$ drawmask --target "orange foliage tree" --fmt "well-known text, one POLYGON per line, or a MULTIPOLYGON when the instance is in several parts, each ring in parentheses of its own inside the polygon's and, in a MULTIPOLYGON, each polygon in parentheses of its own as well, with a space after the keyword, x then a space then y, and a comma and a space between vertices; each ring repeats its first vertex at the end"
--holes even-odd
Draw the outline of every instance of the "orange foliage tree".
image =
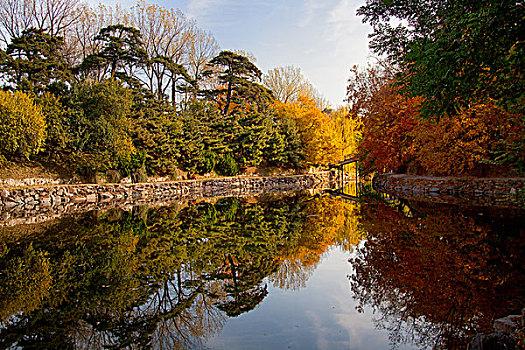
POLYGON ((280 120, 288 119, 293 121, 297 127, 304 150, 306 164, 313 165, 324 164, 337 161, 342 159, 342 152, 343 148, 342 135, 336 132, 335 121, 316 107, 316 100, 301 95, 296 102, 283 103, 278 101, 274 102, 273 106, 277 116, 280 120))
POLYGON ((387 171, 404 172, 416 157, 413 141, 412 131, 418 122, 418 111, 422 98, 410 98, 403 94, 399 93, 398 88, 394 86, 393 82, 384 82, 367 102, 365 113, 356 115, 362 122, 362 137, 357 150, 361 156, 361 166, 367 174, 376 171, 382 172, 387 171))
POLYGON ((353 68, 348 90, 348 102, 350 102, 350 113, 361 122, 361 135, 357 149, 361 159, 360 167, 367 173, 391 171, 401 173, 408 172, 433 175, 486 175, 486 171, 492 166, 505 166, 523 172, 525 168, 525 133, 523 129, 524 115, 507 111, 494 100, 489 99, 481 100, 452 114, 445 114, 427 119, 421 117, 421 107, 425 101, 423 97, 411 97, 401 92, 403 88, 386 67, 369 67, 363 71, 353 68))

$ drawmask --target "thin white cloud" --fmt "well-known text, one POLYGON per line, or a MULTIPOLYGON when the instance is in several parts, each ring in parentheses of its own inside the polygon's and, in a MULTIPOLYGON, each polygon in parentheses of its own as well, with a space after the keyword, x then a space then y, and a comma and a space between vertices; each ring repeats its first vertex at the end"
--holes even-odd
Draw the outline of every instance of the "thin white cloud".
POLYGON ((352 0, 340 0, 336 6, 329 12, 328 19, 328 34, 330 39, 339 42, 346 42, 350 39, 358 38, 361 42, 366 36, 368 29, 366 25, 363 25, 360 18, 356 16, 356 10, 361 5, 352 0))
POLYGON ((293 46, 296 51, 300 49, 303 56, 296 57, 296 64, 301 67, 310 80, 323 95, 328 98, 334 107, 342 105, 344 101, 349 70, 354 64, 365 65, 369 53, 367 35, 370 31, 368 25, 362 23, 360 18, 356 16, 356 9, 363 4, 365 0, 307 0, 302 3, 299 24, 300 31, 299 38, 307 38, 302 47, 293 46))
POLYGON ((320 18, 319 13, 323 7, 323 1, 317 0, 309 0, 305 2, 304 11, 304 15, 300 21, 299 22, 299 26, 301 27, 305 27, 309 25, 313 22, 314 19, 319 18, 320 18))
POLYGON ((193 16, 197 16, 202 15, 206 13, 218 5, 225 2, 225 0, 189 0, 187 7, 188 9, 188 13, 193 16))

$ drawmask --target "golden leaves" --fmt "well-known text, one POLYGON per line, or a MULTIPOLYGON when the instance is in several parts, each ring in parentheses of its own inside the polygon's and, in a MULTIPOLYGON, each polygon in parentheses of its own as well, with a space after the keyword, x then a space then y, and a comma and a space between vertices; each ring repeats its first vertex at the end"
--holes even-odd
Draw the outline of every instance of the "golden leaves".
POLYGON ((505 137, 507 131, 506 120, 510 117, 507 113, 497 107, 494 101, 488 101, 462 110, 455 117, 445 116, 437 122, 419 121, 413 132, 418 155, 418 160, 429 173, 439 175, 463 174, 474 170, 476 166, 484 162, 490 162, 494 155, 500 139, 505 137))
POLYGON ((43 145, 46 135, 46 125, 45 118, 40 107, 36 105, 30 96, 22 92, 10 92, 0 91, 0 154, 9 155, 19 154, 27 158, 31 155, 37 154, 43 145))
POLYGON ((337 132, 336 121, 316 107, 316 100, 305 96, 299 96, 296 102, 283 103, 278 101, 274 101, 274 109, 278 117, 282 119, 289 119, 293 120, 299 131, 302 144, 304 148, 306 157, 305 162, 308 164, 326 164, 331 162, 335 162, 342 159, 343 144, 342 135, 337 132))

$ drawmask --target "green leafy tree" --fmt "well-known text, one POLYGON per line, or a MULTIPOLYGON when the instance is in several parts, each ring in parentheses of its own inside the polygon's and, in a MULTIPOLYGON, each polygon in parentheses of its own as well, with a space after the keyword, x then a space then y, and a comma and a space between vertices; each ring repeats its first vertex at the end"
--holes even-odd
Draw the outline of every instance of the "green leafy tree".
POLYGON ((201 174, 209 173, 214 170, 215 167, 217 162, 217 155, 213 152, 210 150, 205 150, 202 155, 202 159, 201 160, 197 165, 197 171, 201 174))
POLYGON ((95 39, 102 47, 100 51, 94 54, 88 55, 82 63, 79 69, 84 72, 94 74, 98 79, 111 78, 117 77, 133 85, 137 82, 133 80, 133 72, 141 65, 145 64, 147 60, 147 54, 143 46, 140 32, 138 29, 120 24, 105 27, 101 29, 95 39))
POLYGON ((98 83, 86 83, 76 86, 68 102, 70 112, 71 132, 74 137, 70 143, 73 151, 95 155, 97 159, 91 164, 94 168, 105 169, 117 167, 119 163, 129 161, 135 152, 135 148, 129 134, 130 122, 129 118, 133 104, 131 90, 123 86, 121 82, 111 78, 98 83))
POLYGON ((216 154, 227 145, 224 138, 223 130, 221 130, 220 113, 216 106, 205 101, 193 101, 181 114, 181 120, 183 124, 181 133, 177 143, 179 154, 178 160, 180 164, 184 169, 196 172, 203 173, 210 169, 211 165, 217 161, 212 154, 216 154))
POLYGON ((269 141, 269 137, 271 133, 271 118, 261 113, 253 112, 244 114, 236 113, 235 116, 241 128, 241 131, 235 135, 232 146, 234 157, 241 166, 259 166, 263 159, 264 155, 264 151, 269 141))
POLYGON ((234 176, 239 172, 239 168, 234 158, 229 154, 226 154, 221 156, 216 166, 216 171, 219 175, 228 176, 234 176))
POLYGON ((140 110, 141 115, 133 120, 133 126, 131 132, 132 139, 134 144, 138 150, 144 153, 145 159, 145 165, 148 172, 152 174, 165 175, 175 175, 179 166, 179 160, 181 153, 179 146, 183 124, 176 114, 168 108, 164 111, 160 111, 156 108, 150 106, 146 107, 142 106, 140 110))
POLYGON ((66 80, 69 75, 69 68, 64 58, 61 54, 61 50, 64 44, 63 38, 47 34, 46 31, 32 28, 24 31, 20 37, 14 38, 7 48, 5 52, 0 52, 0 71, 5 74, 8 82, 12 84, 15 88, 26 92, 30 91, 39 92, 46 90, 57 90, 62 91, 66 80))
POLYGON ((468 107, 478 101, 484 102, 488 98, 496 100, 508 110, 518 112, 523 111, 524 81, 523 75, 525 22, 523 15, 523 4, 519 1, 492 0, 488 1, 457 1, 435 0, 421 1, 399 0, 386 1, 373 0, 358 9, 358 14, 364 16, 363 21, 371 24, 374 29, 370 46, 377 53, 386 54, 399 64, 402 72, 398 76, 402 86, 413 97, 422 95, 425 99, 422 110, 423 117, 439 117, 444 114, 454 114, 462 107, 468 107), (400 24, 392 26, 393 21, 400 24))
POLYGON ((210 69, 202 73, 206 76, 216 76, 219 86, 215 89, 207 92, 209 96, 215 99, 220 105, 224 115, 228 115, 232 106, 232 102, 239 104, 244 101, 258 102, 271 96, 271 92, 256 82, 261 80, 262 72, 246 57, 230 51, 223 51, 209 62, 210 69))
POLYGON ((304 149, 302 146, 300 136, 296 125, 292 119, 284 117, 285 118, 280 118, 275 121, 276 126, 272 137, 267 144, 267 149, 265 152, 266 159, 270 165, 288 168, 299 168, 305 158, 304 153, 304 149))
POLYGON ((287 160, 285 153, 286 142, 284 137, 282 133, 280 133, 278 129, 273 129, 269 135, 268 141, 264 150, 264 155, 268 164, 277 166, 281 165, 286 164, 287 160))

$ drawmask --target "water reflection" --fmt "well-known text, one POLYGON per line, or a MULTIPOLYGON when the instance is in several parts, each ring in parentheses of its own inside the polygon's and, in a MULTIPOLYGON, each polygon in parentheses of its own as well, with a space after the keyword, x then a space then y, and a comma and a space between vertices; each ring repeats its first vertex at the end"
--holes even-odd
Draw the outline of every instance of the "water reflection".
MULTIPOLYGON (((461 346, 476 330, 488 328, 493 318, 523 307, 523 217, 518 213, 512 221, 487 212, 465 212, 452 207, 431 208, 421 204, 379 201, 371 203, 359 203, 327 197, 314 197, 298 193, 294 195, 215 199, 154 208, 134 207, 132 211, 114 210, 87 213, 39 225, 23 225, 0 229, 0 348, 146 348, 171 349, 204 348, 210 339, 218 336, 231 318, 246 314, 262 303, 270 303, 268 295, 277 289, 289 291, 304 307, 329 296, 349 300, 356 299, 358 310, 375 309, 377 326, 388 330, 392 347, 405 343, 421 348, 444 344, 448 347, 461 346), (327 254, 332 254, 334 245, 350 260, 355 272, 349 276, 351 287, 341 294, 315 286, 316 292, 307 283, 327 254)), ((288 308, 272 307, 272 317, 277 318, 288 308)), ((333 343, 350 345, 350 340, 339 336, 333 343)), ((346 319, 355 320, 353 307, 345 311, 346 319)), ((356 326, 351 321, 346 326, 349 330, 356 326)))
POLYGON ((346 210, 335 200, 308 200, 302 195, 287 197, 272 197, 242 200, 235 198, 220 199, 215 202, 191 202, 187 205, 149 209, 136 206, 132 212, 117 210, 93 212, 44 225, 2 228, 0 234, 0 316, 3 322, 0 331, 0 346, 79 348, 150 346, 157 348, 181 348, 200 347, 206 338, 216 333, 223 325, 226 319, 251 310, 263 300, 268 292, 266 279, 282 288, 297 288, 303 285, 327 246, 337 240, 349 246, 353 243, 344 239, 349 223, 345 221, 346 210))
POLYGON ((350 278, 352 291, 362 307, 371 306, 378 315, 376 320, 378 327, 388 330, 392 344, 412 343, 421 348, 465 348, 468 341, 478 332, 492 332, 492 320, 521 310, 524 304, 524 218, 522 212, 495 212, 488 209, 471 208, 462 210, 453 206, 434 206, 427 204, 378 201, 361 205, 360 228, 367 233, 366 241, 351 261, 357 272, 350 278), (515 217, 501 218, 510 214, 515 217))

